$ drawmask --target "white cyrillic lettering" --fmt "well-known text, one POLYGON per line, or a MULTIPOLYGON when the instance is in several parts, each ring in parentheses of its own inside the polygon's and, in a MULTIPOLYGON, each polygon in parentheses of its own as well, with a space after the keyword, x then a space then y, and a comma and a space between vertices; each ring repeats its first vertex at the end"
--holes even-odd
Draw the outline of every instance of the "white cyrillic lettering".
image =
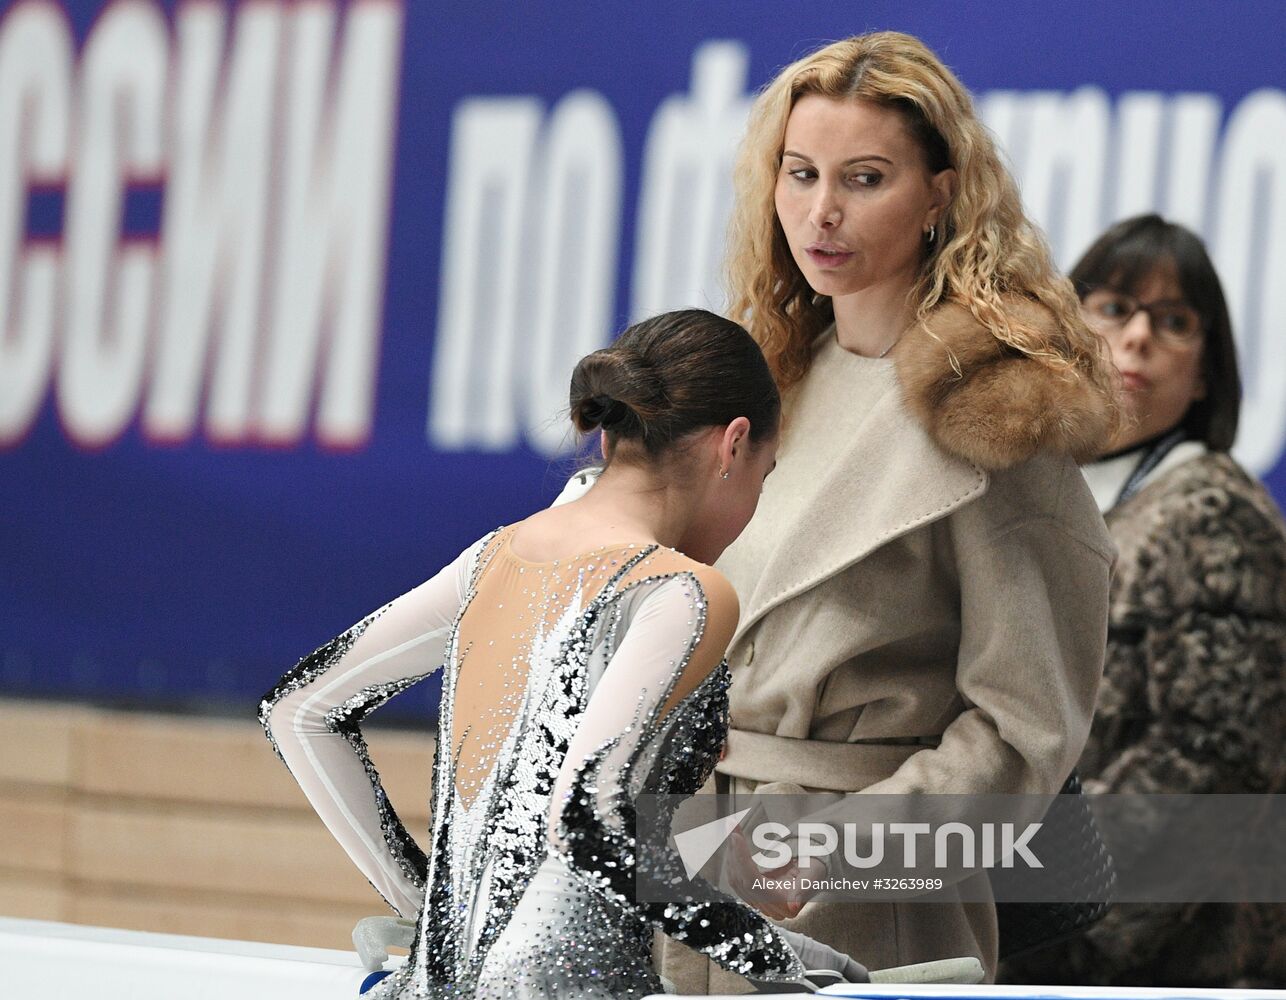
POLYGON ((427 435, 433 447, 446 450, 473 447, 487 451, 506 451, 518 442, 513 389, 519 275, 527 263, 523 242, 528 183, 542 111, 539 102, 532 98, 470 99, 457 106, 453 120, 442 252, 442 272, 427 435))
POLYGON ((54 4, 26 3, 11 9, 0 22, 0 446, 12 444, 26 433, 45 396, 51 370, 59 260, 57 249, 25 240, 25 210, 29 185, 60 181, 66 173, 70 128, 73 46, 64 14, 54 4))
POLYGON ((1010 162, 1011 169, 1017 170, 1015 157, 1022 149, 1019 134, 1020 123, 1025 116, 1020 114, 1023 104, 1023 97, 1020 92, 996 90, 985 93, 977 101, 978 114, 993 134, 998 144, 1010 162))
POLYGON ((1161 135, 1165 102, 1160 93, 1128 93, 1121 96, 1117 104, 1116 127, 1114 136, 1116 168, 1115 197, 1112 206, 1113 218, 1122 218, 1154 210, 1157 204, 1157 187, 1160 162, 1161 135))
POLYGON ((1109 108, 1105 93, 1095 87, 1084 87, 1070 95, 1037 92, 1028 99, 1030 122, 1025 151, 1020 160, 1020 182, 1028 214, 1046 230, 1056 259, 1065 267, 1072 262, 1099 233, 1103 212, 1102 200, 1107 153, 1109 108))
POLYGON ((1170 147, 1168 176, 1164 201, 1164 212, 1169 219, 1187 226, 1199 233, 1204 232, 1207 211, 1210 201, 1210 172, 1216 138, 1222 116, 1222 105, 1215 96, 1208 94, 1182 94, 1172 98, 1170 112, 1170 147))
POLYGON ((1286 95, 1277 90, 1259 90, 1247 96, 1235 110, 1226 130, 1220 165, 1218 199, 1215 214, 1214 248, 1240 348, 1244 398, 1236 456, 1256 473, 1263 474, 1278 464, 1286 437, 1286 392, 1282 392, 1282 373, 1286 371, 1286 340, 1280 333, 1286 326, 1286 284, 1280 278, 1286 271, 1286 95))
POLYGON ((710 42, 694 54, 691 97, 673 96, 664 101, 654 116, 647 136, 632 288, 631 315, 635 320, 666 310, 689 306, 720 310, 723 304, 720 276, 727 224, 731 207, 730 179, 736 147, 743 130, 750 103, 745 94, 748 53, 743 45, 735 42, 710 42))
POLYGON ((567 95, 554 110, 543 146, 540 195, 530 201, 535 214, 536 252, 532 257, 532 327, 520 333, 519 341, 531 343, 531 362, 519 389, 526 396, 527 440, 548 455, 556 455, 568 446, 570 428, 565 417, 568 381, 575 364, 582 356, 604 346, 609 339, 616 278, 622 165, 621 141, 615 115, 603 96, 589 90, 567 95))
POLYGON ((102 446, 122 433, 137 410, 145 364, 154 275, 155 249, 145 244, 122 243, 119 238, 124 186, 128 180, 155 177, 163 166, 163 125, 169 37, 163 16, 152 3, 120 2, 108 7, 91 34, 83 52, 77 96, 77 155, 66 203, 67 286, 65 344, 56 386, 59 409, 70 436, 83 445, 102 446))
POLYGON ((259 328, 269 179, 271 175, 271 133, 282 11, 278 5, 246 4, 239 6, 229 52, 225 53, 225 11, 218 4, 189 4, 177 14, 177 52, 172 124, 168 132, 169 167, 162 223, 162 260, 156 354, 142 423, 147 434, 176 441, 193 434, 208 364, 212 367, 208 423, 211 436, 227 441, 244 439, 249 430, 256 339, 259 328))
POLYGON ((336 446, 353 446, 367 439, 373 425, 375 386, 387 246, 388 206, 401 35, 402 5, 369 0, 359 0, 348 7, 333 74, 330 67, 337 17, 331 5, 307 4, 290 8, 285 91, 281 107, 283 122, 278 255, 268 316, 265 377, 258 398, 262 438, 277 443, 298 441, 305 433, 314 386, 318 391, 316 431, 319 441, 336 446))

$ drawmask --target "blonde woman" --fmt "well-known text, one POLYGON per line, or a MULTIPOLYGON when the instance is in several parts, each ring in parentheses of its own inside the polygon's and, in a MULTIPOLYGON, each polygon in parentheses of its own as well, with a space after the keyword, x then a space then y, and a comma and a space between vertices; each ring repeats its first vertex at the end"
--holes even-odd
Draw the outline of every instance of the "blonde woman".
MULTIPOLYGON (((732 728, 718 779, 729 792, 1055 793, 1067 778, 1085 742, 1103 662, 1112 544, 1076 463, 1101 453, 1116 421, 1112 371, 1082 319, 1072 286, 1058 274, 964 88, 927 47, 909 35, 878 32, 828 45, 783 70, 757 98, 739 160, 730 256, 732 312, 759 342, 784 394, 785 424, 778 459, 752 523, 717 563, 740 595, 741 619, 729 648, 732 728)), ((976 955, 992 977, 998 957, 995 905, 962 901, 966 886, 955 885, 933 902, 832 903, 776 894, 754 900, 767 915, 878 968, 964 955, 976 955)), ((744 992, 745 984, 669 940, 662 942, 662 971, 685 992, 744 992)))

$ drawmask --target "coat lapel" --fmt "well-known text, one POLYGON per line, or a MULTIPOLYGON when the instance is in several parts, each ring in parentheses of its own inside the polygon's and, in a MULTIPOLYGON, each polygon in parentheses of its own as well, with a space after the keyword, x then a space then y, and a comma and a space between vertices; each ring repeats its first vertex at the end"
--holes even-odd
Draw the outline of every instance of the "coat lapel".
POLYGON ((903 534, 944 517, 987 491, 988 475, 977 464, 946 454, 910 414, 897 388, 884 393, 872 409, 848 426, 839 426, 824 441, 798 442, 796 447, 822 447, 834 451, 826 465, 830 472, 794 491, 780 537, 746 603, 734 642, 770 610, 856 563, 876 549, 903 534))

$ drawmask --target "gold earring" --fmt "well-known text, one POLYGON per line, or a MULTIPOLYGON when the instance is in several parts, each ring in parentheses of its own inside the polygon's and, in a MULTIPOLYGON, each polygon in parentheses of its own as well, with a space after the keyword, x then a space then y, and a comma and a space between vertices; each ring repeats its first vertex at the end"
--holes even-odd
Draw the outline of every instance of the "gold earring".
POLYGON ((724 480, 728 479, 730 474, 728 470, 720 470, 720 478, 724 480))

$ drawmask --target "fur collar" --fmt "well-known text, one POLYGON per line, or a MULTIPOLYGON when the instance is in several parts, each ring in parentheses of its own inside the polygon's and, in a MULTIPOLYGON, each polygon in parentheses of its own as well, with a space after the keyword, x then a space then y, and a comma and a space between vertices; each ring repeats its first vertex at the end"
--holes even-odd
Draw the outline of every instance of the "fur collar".
MULTIPOLYGON (((1075 378, 1017 352, 996 339, 962 304, 948 304, 933 311, 926 324, 938 339, 918 328, 910 331, 894 354, 898 376, 907 405, 943 451, 991 471, 1009 468, 1045 451, 1065 453, 1081 463, 1102 453, 1114 425, 1113 401, 1088 378, 1075 378), (960 375, 953 369, 948 351, 958 362, 960 375)), ((1030 326, 1054 331, 1054 318, 1041 304, 1013 297, 1006 302, 1010 315, 1030 326)))

